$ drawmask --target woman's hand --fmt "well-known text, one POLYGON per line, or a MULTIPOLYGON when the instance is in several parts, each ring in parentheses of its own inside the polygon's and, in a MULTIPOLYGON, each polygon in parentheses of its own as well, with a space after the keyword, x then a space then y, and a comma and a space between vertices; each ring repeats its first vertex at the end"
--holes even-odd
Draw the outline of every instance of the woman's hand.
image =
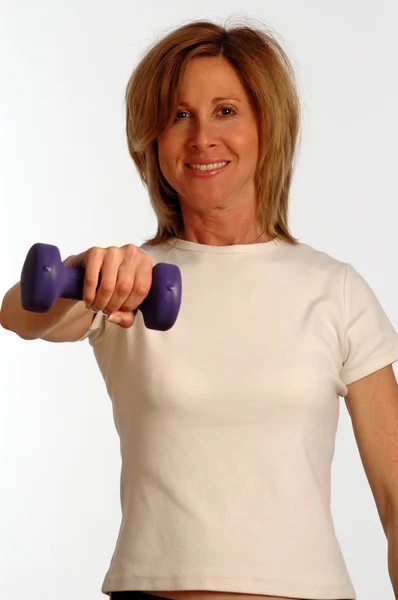
POLYGON ((69 266, 81 265, 85 270, 83 293, 83 300, 88 308, 96 312, 101 311, 108 315, 108 321, 119 325, 124 328, 130 328, 134 323, 136 310, 149 293, 152 283, 153 259, 133 244, 127 244, 121 247, 111 247, 105 248, 93 247, 76 256, 70 257, 63 263, 69 266))

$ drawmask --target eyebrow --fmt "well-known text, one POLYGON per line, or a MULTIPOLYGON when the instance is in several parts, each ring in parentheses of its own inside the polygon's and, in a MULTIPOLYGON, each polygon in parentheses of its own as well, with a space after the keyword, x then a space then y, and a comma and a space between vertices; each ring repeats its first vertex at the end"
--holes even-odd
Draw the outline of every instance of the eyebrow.
MULTIPOLYGON (((231 97, 214 97, 212 101, 213 104, 222 101, 226 101, 231 100, 239 102, 241 102, 241 100, 237 98, 231 97)), ((179 106, 189 106, 189 102, 185 101, 183 101, 179 103, 179 106)))

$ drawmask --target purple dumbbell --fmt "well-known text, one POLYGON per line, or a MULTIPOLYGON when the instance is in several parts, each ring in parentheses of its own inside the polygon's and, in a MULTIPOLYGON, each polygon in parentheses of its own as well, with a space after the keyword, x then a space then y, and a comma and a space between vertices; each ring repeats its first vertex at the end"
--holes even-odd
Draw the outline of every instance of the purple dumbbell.
MULTIPOLYGON (((21 274, 21 295, 22 305, 25 310, 40 313, 48 311, 59 297, 79 300, 83 299, 83 287, 85 271, 83 267, 66 267, 62 262, 59 250, 56 246, 46 244, 36 243, 30 249, 26 257, 21 274)), ((167 331, 174 325, 179 312, 181 301, 182 286, 180 269, 176 265, 165 263, 158 263, 153 268, 151 291, 138 308, 142 313, 146 327, 153 330, 167 331)))

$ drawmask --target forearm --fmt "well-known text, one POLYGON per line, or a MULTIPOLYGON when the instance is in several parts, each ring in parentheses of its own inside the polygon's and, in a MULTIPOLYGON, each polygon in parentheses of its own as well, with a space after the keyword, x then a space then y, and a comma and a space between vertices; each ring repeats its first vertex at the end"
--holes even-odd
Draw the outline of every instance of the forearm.
MULTIPOLYGON (((57 299, 52 308, 45 313, 37 313, 24 310, 21 303, 21 291, 20 282, 18 282, 7 292, 3 299, 0 311, 0 323, 3 328, 10 330, 16 333, 24 339, 31 340, 43 337, 49 331, 68 315, 68 314, 79 301, 61 298, 57 299)), ((69 257, 63 263, 70 265, 76 257, 69 257)))
POLYGON ((388 543, 388 570, 396 600, 398 600, 398 508, 394 510, 390 510, 386 532, 388 543))

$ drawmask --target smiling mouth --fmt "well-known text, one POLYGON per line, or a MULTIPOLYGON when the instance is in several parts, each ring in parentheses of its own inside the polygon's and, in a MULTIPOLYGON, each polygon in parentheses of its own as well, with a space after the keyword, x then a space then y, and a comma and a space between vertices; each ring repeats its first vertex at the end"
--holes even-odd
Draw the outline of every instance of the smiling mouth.
POLYGON ((224 173, 229 166, 229 162, 225 162, 221 163, 215 163, 198 168, 193 167, 188 164, 184 166, 187 168, 186 175, 193 180, 202 180, 202 181, 206 179, 211 180, 215 178, 224 173))
POLYGON ((223 167, 227 165, 229 161, 217 161, 219 162, 207 163, 209 164, 197 163, 186 163, 186 167, 187 166, 192 169, 203 171, 210 171, 218 169, 223 167))

